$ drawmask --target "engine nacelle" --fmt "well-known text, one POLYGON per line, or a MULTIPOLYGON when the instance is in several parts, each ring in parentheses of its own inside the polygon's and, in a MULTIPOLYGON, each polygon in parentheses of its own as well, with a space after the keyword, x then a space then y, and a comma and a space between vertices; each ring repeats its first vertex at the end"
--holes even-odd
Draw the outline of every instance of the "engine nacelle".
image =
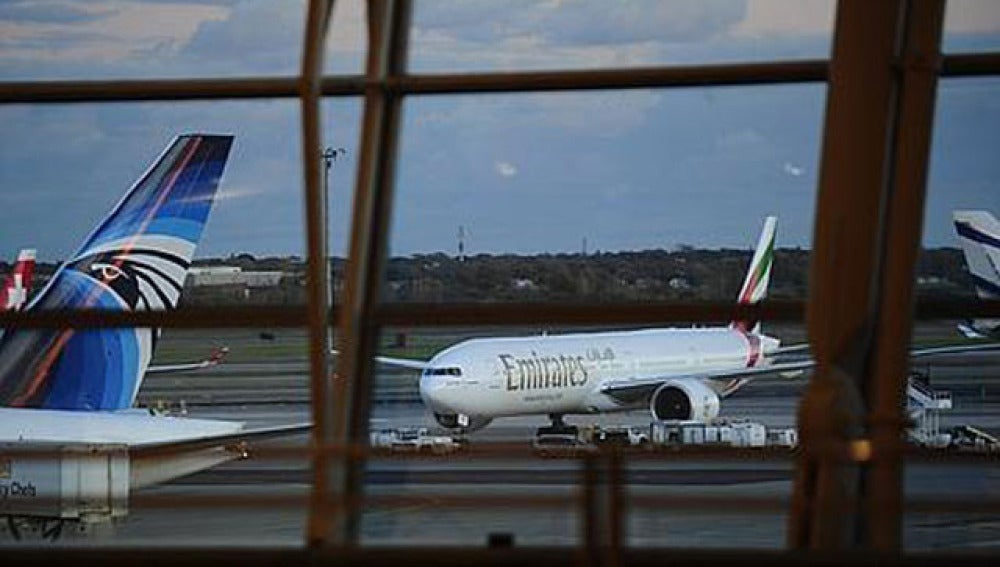
POLYGON ((650 399, 650 411, 654 420, 697 420, 707 422, 718 416, 720 404, 719 396, 710 388, 699 380, 688 379, 669 381, 663 384, 656 389, 650 399))
POLYGON ((456 414, 448 414, 434 413, 434 417, 438 424, 445 428, 455 430, 460 430, 464 432, 472 432, 484 428, 492 422, 492 418, 488 418, 476 416, 467 416, 456 414))

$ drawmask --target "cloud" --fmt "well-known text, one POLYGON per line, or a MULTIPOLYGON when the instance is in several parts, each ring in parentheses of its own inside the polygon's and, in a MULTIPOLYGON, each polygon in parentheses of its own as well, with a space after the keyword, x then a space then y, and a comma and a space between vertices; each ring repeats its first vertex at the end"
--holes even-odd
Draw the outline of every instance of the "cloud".
POLYGON ((789 175, 795 177, 799 177, 803 175, 805 171, 804 167, 796 166, 789 162, 785 162, 783 165, 783 171, 789 175))
POLYGON ((637 0, 611 3, 591 0, 519 0, 512 2, 499 2, 482 0, 470 1, 464 0, 460 2, 419 2, 414 19, 416 28, 425 31, 436 30, 465 41, 497 43, 506 39, 532 37, 539 38, 542 43, 555 46, 605 44, 622 44, 649 41, 689 41, 707 38, 722 32, 741 21, 745 13, 745 0, 675 0, 669 3, 658 0, 637 0))
POLYGON ((831 36, 834 26, 835 0, 798 0, 791 2, 784 0, 748 0, 747 5, 746 16, 732 31, 733 35, 748 37, 806 35, 822 35, 831 36))
POLYGON ((505 161, 496 161, 494 165, 496 171, 500 176, 505 177, 511 177, 515 176, 518 172, 517 167, 510 163, 505 161))
POLYGON ((105 16, 108 11, 99 7, 92 7, 86 8, 76 5, 63 2, 33 2, 16 1, 0 4, 0 21, 9 21, 56 24, 76 23, 91 21, 105 16))
POLYGON ((172 52, 186 44, 203 23, 210 21, 225 20, 230 10, 223 6, 191 4, 141 4, 110 1, 88 3, 86 9, 75 7, 61 17, 50 14, 50 7, 63 10, 66 5, 51 3, 30 11, 20 10, 0 12, 0 37, 4 38, 0 55, 0 59, 29 60, 34 66, 41 62, 51 62, 76 67, 81 62, 106 66, 110 63, 127 60, 149 66, 148 53, 153 46, 173 46, 172 52))

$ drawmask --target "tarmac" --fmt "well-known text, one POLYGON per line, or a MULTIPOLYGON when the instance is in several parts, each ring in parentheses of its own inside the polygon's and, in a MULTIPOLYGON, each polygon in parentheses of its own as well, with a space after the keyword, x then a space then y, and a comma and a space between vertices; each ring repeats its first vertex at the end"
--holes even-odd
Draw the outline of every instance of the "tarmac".
MULTIPOLYGON (((548 421, 543 416, 502 418, 469 437, 469 452, 435 457, 383 457, 368 461, 359 526, 361 544, 375 546, 420 545, 485 545, 492 534, 511 538, 516 546, 574 546, 584 534, 582 480, 586 472, 583 460, 540 458, 529 451, 534 429, 548 421), (515 449, 498 456, 488 449, 501 446, 515 449)), ((269 454, 267 448, 307 448, 308 437, 301 435, 250 447, 250 457, 133 493, 128 516, 112 524, 82 527, 67 523, 57 541, 74 545, 247 546, 300 547, 304 542, 313 474, 308 459, 269 454)), ((681 458, 661 453, 624 460, 623 538, 627 545, 643 547, 785 548, 787 540, 789 503, 796 460, 790 451, 757 458, 744 452, 733 458, 711 457, 681 458)), ((907 464, 903 481, 907 505, 903 533, 906 550, 1000 548, 1000 461, 977 462, 940 458, 907 464)), ((245 421, 248 428, 309 421, 308 386, 304 361, 292 359, 272 362, 227 362, 217 368, 188 375, 150 377, 139 394, 141 403, 163 402, 177 412, 182 406, 189 416, 245 421)), ((930 371, 932 388, 953 392, 954 409, 941 414, 942 429, 968 423, 996 434, 1000 431, 1000 353, 924 360, 916 368, 930 371)), ((768 378, 750 384, 722 403, 722 417, 747 418, 775 427, 794 427, 796 408, 807 379, 768 378)), ((437 426, 417 400, 414 376, 403 374, 379 375, 371 428, 437 426)), ((567 417, 572 424, 649 425, 648 411, 567 417)))

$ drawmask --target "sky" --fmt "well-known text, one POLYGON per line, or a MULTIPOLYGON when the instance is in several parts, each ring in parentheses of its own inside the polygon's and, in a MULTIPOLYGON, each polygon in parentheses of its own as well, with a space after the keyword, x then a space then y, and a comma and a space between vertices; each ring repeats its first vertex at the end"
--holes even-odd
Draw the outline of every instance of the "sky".
MULTIPOLYGON (((681 246, 751 248, 766 214, 778 214, 778 246, 810 247, 825 100, 824 84, 798 85, 502 95, 423 96, 406 99, 390 242, 392 255, 455 251, 461 226, 467 253, 548 253, 587 251, 615 251, 681 246)), ((195 131, 233 133, 237 139, 197 256, 216 257, 245 252, 260 255, 304 254, 300 125, 298 100, 281 100, 0 106, 0 192, 0 254, 12 259, 19 247, 34 246, 44 262, 66 258, 176 134, 195 131)), ((414 11, 409 69, 419 73, 670 65, 829 57, 834 13, 833 0, 644 0, 610 3, 599 0, 419 0, 414 11)), ((306 4, 301 0, 0 0, 0 81, 28 80, 295 75, 298 71, 306 4)), ((953 208, 984 208, 1000 214, 1000 78, 942 80, 938 95, 924 236, 925 246, 956 246, 949 219, 953 208)), ((346 255, 362 105, 358 98, 328 98, 323 105, 324 144, 347 150, 331 168, 329 217, 332 254, 346 255)), ((947 52, 1000 49, 1000 1, 951 0, 947 16, 944 46, 947 52)), ((363 2, 337 0, 326 55, 327 74, 361 73, 366 39, 363 2)))

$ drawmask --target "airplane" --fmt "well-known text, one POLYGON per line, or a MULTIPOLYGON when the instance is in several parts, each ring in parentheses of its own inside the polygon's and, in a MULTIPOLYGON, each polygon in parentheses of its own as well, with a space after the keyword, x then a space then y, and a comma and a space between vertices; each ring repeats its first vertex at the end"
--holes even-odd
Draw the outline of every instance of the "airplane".
MULTIPOLYGON (((376 356, 377 362, 421 371, 419 387, 422 400, 442 427, 468 432, 487 426, 494 418, 522 415, 548 415, 552 426, 539 429, 539 433, 572 433, 576 429, 563 421, 563 415, 621 411, 647 407, 655 419, 694 419, 709 421, 719 414, 720 398, 730 395, 759 374, 799 371, 802 362, 773 365, 773 356, 780 351, 780 340, 763 334, 759 320, 737 320, 726 326, 707 328, 669 328, 519 337, 469 339, 439 352, 428 361, 376 356)), ((754 304, 765 298, 772 270, 776 217, 768 216, 737 299, 739 304, 754 304)))
POLYGON ((19 311, 23 306, 29 295, 32 286, 36 255, 36 249, 21 249, 18 254, 14 268, 4 281, 3 287, 0 291, 0 311, 9 310, 19 311))
MULTIPOLYGON (((954 225, 962 248, 969 272, 972 276, 978 297, 989 300, 1000 299, 1000 223, 988 211, 974 210, 958 210, 953 212, 954 225)), ((958 325, 958 329, 965 337, 977 339, 988 338, 1000 338, 1000 320, 994 319, 966 320, 958 325)))
MULTIPOLYGON (((14 268, 5 280, 3 287, 0 291, 0 311, 9 310, 18 311, 23 307, 31 293, 36 256, 36 249, 22 249, 19 253, 14 268)), ((223 361, 229 350, 225 345, 213 349, 207 358, 195 362, 164 365, 150 365, 146 371, 146 375, 153 374, 164 374, 190 372, 216 366, 223 361)))
MULTIPOLYGON (((654 420, 688 420, 711 421, 720 414, 720 401, 761 375, 799 376, 816 365, 808 355, 797 360, 777 362, 777 358, 808 350, 808 344, 782 346, 780 340, 762 333, 761 321, 734 321, 725 326, 701 328, 655 328, 639 330, 470 339, 441 350, 428 361, 382 356, 373 357, 377 363, 421 371, 418 392, 440 426, 466 434, 485 427, 497 418, 524 415, 548 415, 552 425, 539 428, 537 434, 576 433, 577 428, 562 421, 565 415, 627 411, 647 408, 654 420)), ((772 269, 776 217, 767 217, 737 300, 739 304, 753 304, 765 299, 772 269)), ((999 344, 961 345, 910 350, 910 357, 953 354, 997 348, 999 344)))
MULTIPOLYGON (((94 329, 7 329, 0 339, 0 446, 27 449, 65 444, 109 444, 127 447, 130 461, 130 488, 135 489, 164 481, 238 457, 243 451, 232 451, 233 443, 306 430, 308 423, 246 431, 242 422, 153 415, 133 406, 143 378, 147 372, 159 334, 159 329, 127 327, 94 329)), ((189 134, 177 136, 69 258, 27 306, 25 310, 101 309, 115 311, 169 310, 176 307, 189 266, 207 220, 234 139, 230 135, 189 134)))

